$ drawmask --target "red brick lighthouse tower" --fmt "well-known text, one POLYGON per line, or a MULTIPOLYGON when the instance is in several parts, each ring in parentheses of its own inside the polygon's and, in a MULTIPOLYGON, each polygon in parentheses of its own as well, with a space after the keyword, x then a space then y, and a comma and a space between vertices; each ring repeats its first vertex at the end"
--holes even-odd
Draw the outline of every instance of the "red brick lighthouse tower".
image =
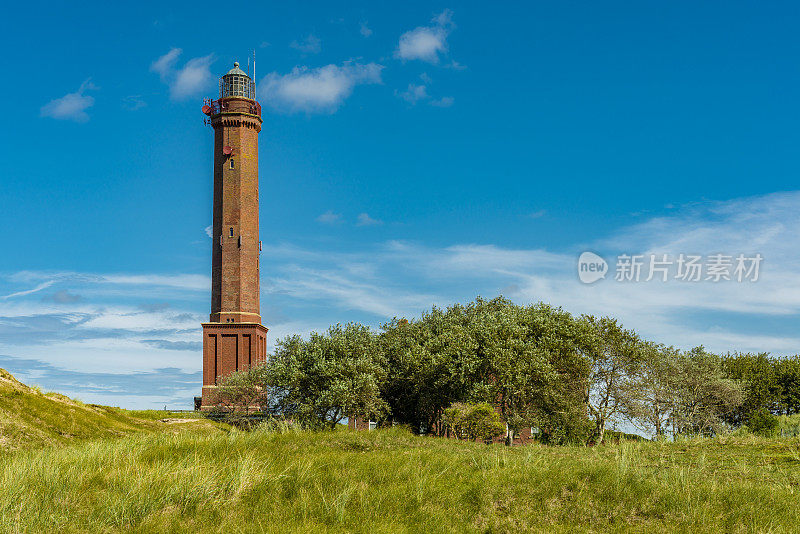
POLYGON ((212 281, 211 310, 209 322, 203 324, 203 373, 202 406, 209 409, 216 402, 214 392, 220 378, 265 360, 267 328, 261 324, 260 308, 259 259, 261 246, 259 236, 258 139, 262 124, 261 107, 256 100, 255 83, 235 62, 233 68, 221 78, 219 100, 206 100, 203 111, 209 118, 205 121, 214 128, 214 165, 212 281))

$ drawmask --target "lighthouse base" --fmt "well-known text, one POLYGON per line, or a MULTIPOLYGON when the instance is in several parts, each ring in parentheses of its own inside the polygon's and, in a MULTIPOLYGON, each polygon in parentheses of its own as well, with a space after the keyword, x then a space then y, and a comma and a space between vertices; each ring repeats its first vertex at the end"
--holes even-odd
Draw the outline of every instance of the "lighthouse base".
POLYGON ((265 361, 268 329, 260 323, 203 323, 203 381, 201 410, 212 410, 218 403, 216 396, 216 389, 221 380, 235 371, 244 371, 265 361))

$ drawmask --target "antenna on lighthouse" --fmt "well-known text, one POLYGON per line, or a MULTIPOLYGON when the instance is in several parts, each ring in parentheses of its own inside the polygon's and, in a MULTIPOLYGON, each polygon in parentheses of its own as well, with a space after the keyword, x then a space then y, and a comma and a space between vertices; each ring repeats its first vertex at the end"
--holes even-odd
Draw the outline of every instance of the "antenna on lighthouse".
POLYGON ((255 73, 255 49, 253 49, 253 62, 252 79, 255 85, 256 80, 255 73))

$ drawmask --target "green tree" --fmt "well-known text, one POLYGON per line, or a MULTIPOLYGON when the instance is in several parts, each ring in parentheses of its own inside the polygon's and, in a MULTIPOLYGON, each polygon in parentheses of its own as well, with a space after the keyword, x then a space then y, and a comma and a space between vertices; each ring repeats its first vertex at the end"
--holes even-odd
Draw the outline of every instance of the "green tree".
POLYGON ((779 406, 779 413, 786 415, 791 415, 800 413, 800 356, 797 355, 786 358, 775 360, 775 377, 778 389, 780 391, 778 404, 779 406))
POLYGON ((675 348, 647 342, 642 345, 643 358, 640 371, 641 375, 636 384, 635 392, 625 406, 625 416, 635 427, 658 438, 665 436, 672 414, 675 400, 674 381, 677 367, 676 360, 681 353, 675 348))
POLYGON ((781 388, 776 371, 776 366, 767 353, 751 354, 745 352, 725 356, 722 360, 725 376, 742 384, 744 393, 742 403, 725 416, 725 421, 732 426, 736 427, 748 424, 750 416, 764 408, 772 413, 779 413, 781 406, 781 388))
POLYGON ((265 363, 243 371, 234 372, 222 380, 216 391, 217 405, 219 409, 224 410, 249 412, 256 411, 276 416, 278 400, 276 396, 276 388, 272 385, 271 370, 265 363))
POLYGON ((506 301, 506 305, 481 318, 476 325, 476 336, 479 340, 486 369, 477 390, 479 397, 496 405, 508 427, 506 443, 512 444, 523 428, 537 426, 542 430, 545 438, 559 441, 576 437, 575 426, 583 422, 585 407, 581 393, 588 379, 588 362, 584 354, 591 333, 582 323, 563 310, 540 303, 524 307, 515 306, 506 301))
POLYGON ((417 320, 396 319, 383 326, 380 342, 388 365, 388 376, 381 394, 389 405, 393 420, 410 426, 414 431, 440 434, 443 430, 439 422, 444 409, 455 402, 462 402, 471 398, 475 383, 481 371, 477 344, 469 328, 472 311, 471 306, 454 305, 445 310, 435 307, 430 312, 426 312, 417 320))
POLYGON ((602 443, 608 422, 618 419, 626 412, 630 412, 638 399, 640 393, 645 355, 645 347, 639 337, 633 331, 622 328, 615 319, 605 317, 583 316, 594 334, 588 355, 592 371, 585 392, 585 400, 590 415, 596 423, 592 439, 597 443, 602 443))
POLYGON ((723 427, 725 419, 743 403, 744 393, 741 383, 726 377, 721 358, 707 352, 700 346, 681 354, 675 358, 674 374, 669 383, 673 391, 672 412, 671 420, 674 433, 687 435, 696 434, 708 435, 716 433, 723 427))
POLYGON ((384 326, 381 341, 390 371, 382 395, 390 406, 393 419, 417 429, 440 434, 444 431, 441 419, 444 409, 456 402, 486 402, 496 407, 509 428, 508 442, 526 426, 540 426, 545 436, 579 436, 574 429, 583 426, 585 415, 582 394, 588 374, 588 364, 583 352, 587 331, 584 325, 562 310, 542 304, 520 307, 500 297, 490 300, 478 299, 466 305, 457 304, 444 309, 434 308, 417 320, 396 319, 384 326))
POLYGON ((387 376, 386 362, 379 348, 375 335, 365 326, 353 323, 349 323, 343 327, 338 324, 329 328, 326 334, 312 333, 307 341, 297 336, 291 336, 278 341, 275 353, 269 362, 271 383, 276 388, 279 407, 284 416, 294 419, 308 427, 334 427, 346 417, 355 416, 378 418, 385 416, 387 407, 380 395, 380 389, 387 376))

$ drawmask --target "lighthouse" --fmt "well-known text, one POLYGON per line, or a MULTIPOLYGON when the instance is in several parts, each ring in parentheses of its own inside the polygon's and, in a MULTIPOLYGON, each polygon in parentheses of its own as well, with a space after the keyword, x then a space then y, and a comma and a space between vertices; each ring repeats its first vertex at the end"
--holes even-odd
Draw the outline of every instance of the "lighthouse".
POLYGON ((203 372, 202 409, 210 409, 216 403, 215 390, 220 380, 235 371, 245 370, 266 360, 267 328, 261 324, 259 259, 261 247, 259 235, 258 138, 261 127, 261 106, 256 100, 255 82, 234 62, 234 67, 220 78, 218 100, 206 99, 202 109, 214 131, 213 186, 213 220, 211 310, 209 322, 203 324, 203 372))

